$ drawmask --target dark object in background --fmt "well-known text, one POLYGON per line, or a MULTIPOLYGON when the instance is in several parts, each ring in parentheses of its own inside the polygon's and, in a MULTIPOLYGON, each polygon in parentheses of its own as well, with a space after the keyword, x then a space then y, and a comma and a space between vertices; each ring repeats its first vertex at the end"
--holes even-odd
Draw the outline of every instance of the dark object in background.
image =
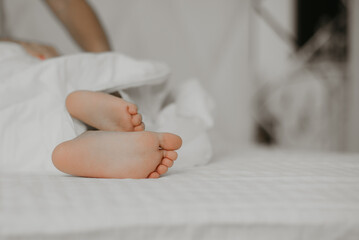
POLYGON ((347 0, 317 0, 313 1, 309 0, 296 0, 296 31, 297 45, 298 49, 304 46, 319 29, 330 23, 331 40, 330 44, 320 51, 319 55, 325 55, 333 60, 338 61, 345 62, 347 58, 347 0))
MULTIPOLYGON (((319 29, 325 26, 330 27, 327 29, 330 33, 330 42, 323 46, 314 53, 313 53, 311 61, 317 61, 320 59, 329 59, 333 61, 345 63, 347 59, 347 54, 348 50, 347 43, 347 15, 346 0, 296 0, 296 12, 295 16, 296 30, 296 43, 298 50, 300 49, 308 43, 309 45, 311 39, 319 29)), ((275 134, 275 121, 267 119, 265 123, 265 128, 257 123, 255 134, 255 140, 259 143, 267 145, 272 145, 276 143, 275 134)))
POLYGON ((297 13, 296 17, 297 37, 297 44, 299 48, 303 46, 313 35, 323 24, 331 19, 335 18, 340 12, 341 6, 341 0, 314 0, 316 1, 308 0, 297 0, 296 3, 297 13))

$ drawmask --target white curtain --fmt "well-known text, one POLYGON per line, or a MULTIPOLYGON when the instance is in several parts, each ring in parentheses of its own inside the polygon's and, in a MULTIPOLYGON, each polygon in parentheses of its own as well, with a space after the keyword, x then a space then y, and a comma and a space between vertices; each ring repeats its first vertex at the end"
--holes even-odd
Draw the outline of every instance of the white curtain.
MULTIPOLYGON (((108 34, 114 50, 139 58, 154 59, 167 62, 173 70, 172 78, 174 86, 187 78, 195 77, 199 79, 215 100, 216 106, 214 113, 216 125, 212 135, 216 146, 221 145, 223 139, 241 146, 250 145, 253 131, 252 106, 251 99, 253 87, 249 77, 249 23, 250 1, 246 0, 151 0, 107 0, 95 1, 90 2, 97 12, 108 34)), ((9 32, 14 36, 49 43, 55 46, 63 53, 72 53, 80 52, 65 31, 42 2, 37 0, 5 0, 5 7, 9 32)))

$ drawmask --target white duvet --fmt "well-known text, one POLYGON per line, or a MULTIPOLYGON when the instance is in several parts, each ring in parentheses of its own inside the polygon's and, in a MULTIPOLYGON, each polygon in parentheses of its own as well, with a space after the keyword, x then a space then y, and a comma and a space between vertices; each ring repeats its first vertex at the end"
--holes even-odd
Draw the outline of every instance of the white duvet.
POLYGON ((73 120, 66 110, 65 105, 66 96, 71 92, 76 90, 111 91, 120 91, 124 98, 137 104, 144 117, 147 130, 170 131, 178 134, 184 139, 184 144, 179 153, 180 157, 176 168, 183 168, 208 162, 212 153, 207 131, 213 124, 210 114, 211 102, 209 98, 197 81, 192 80, 187 82, 177 89, 168 89, 166 82, 170 73, 169 68, 164 64, 147 61, 137 61, 126 56, 114 53, 92 54, 82 54, 62 57, 41 61, 27 55, 20 46, 10 43, 0 43, 0 162, 1 170, 22 171, 55 170, 51 162, 51 152, 57 144, 75 137, 85 131, 84 125, 73 120), (174 102, 162 108, 165 99, 170 92, 174 97, 174 102))

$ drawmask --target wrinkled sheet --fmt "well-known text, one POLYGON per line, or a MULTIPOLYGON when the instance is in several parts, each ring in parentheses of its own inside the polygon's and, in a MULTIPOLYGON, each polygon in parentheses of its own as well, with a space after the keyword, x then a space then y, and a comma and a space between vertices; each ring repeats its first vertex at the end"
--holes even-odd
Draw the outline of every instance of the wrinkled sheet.
POLYGON ((139 61, 117 53, 92 54, 88 53, 67 56, 41 61, 26 54, 20 46, 12 43, 0 43, 0 169, 15 171, 57 171, 51 163, 51 155, 53 150, 59 143, 72 139, 85 131, 85 126, 78 121, 74 121, 68 113, 65 106, 65 100, 68 94, 76 90, 86 90, 112 92, 119 91, 124 98, 137 104, 144 117, 144 121, 148 130, 157 131, 168 131, 182 135, 186 143, 181 150, 182 162, 178 167, 185 167, 207 163, 211 156, 211 146, 207 134, 207 130, 214 125, 209 111, 211 104, 209 98, 197 81, 193 80, 185 82, 181 88, 171 91, 167 83, 170 73, 169 68, 164 64, 151 61, 139 61), (173 92, 174 100, 163 109, 164 99, 173 92), (188 131, 196 126, 200 126, 193 131, 188 131))
POLYGON ((155 180, 136 180, 94 179, 63 176, 40 173, 4 173, 0 176, 1 192, 0 239, 121 239, 125 240, 134 239, 180 239, 213 240, 224 239, 273 240, 284 239, 288 240, 303 239, 329 240, 358 239, 359 233, 359 155, 350 155, 290 152, 256 149, 252 150, 233 150, 218 154, 210 164, 191 169, 175 171, 155 180))

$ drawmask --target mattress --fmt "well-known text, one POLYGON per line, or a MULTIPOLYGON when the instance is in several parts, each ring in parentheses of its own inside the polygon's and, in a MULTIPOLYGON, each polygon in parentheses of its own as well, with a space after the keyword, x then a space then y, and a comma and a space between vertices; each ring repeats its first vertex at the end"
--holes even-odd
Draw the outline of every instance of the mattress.
POLYGON ((34 172, 20 173, 2 172, 0 179, 1 189, 0 239, 167 239, 293 239, 359 239, 359 155, 290 152, 264 149, 250 149, 218 153, 210 164, 190 169, 174 170, 158 179, 131 180, 79 178, 61 174, 34 172))

